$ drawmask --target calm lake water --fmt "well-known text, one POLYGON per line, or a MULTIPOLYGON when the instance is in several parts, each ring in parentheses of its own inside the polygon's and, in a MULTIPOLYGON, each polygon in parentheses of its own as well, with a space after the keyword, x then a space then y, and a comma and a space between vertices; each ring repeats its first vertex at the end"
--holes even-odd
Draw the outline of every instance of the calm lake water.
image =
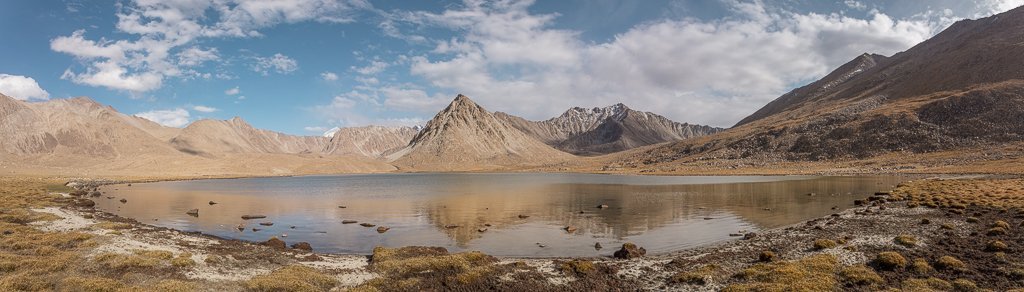
POLYGON ((477 250, 494 255, 532 257, 609 255, 624 242, 635 242, 652 253, 662 253, 735 239, 730 234, 779 227, 831 214, 853 206, 852 201, 878 191, 889 190, 904 179, 893 177, 739 176, 698 176, 692 177, 527 173, 501 174, 378 174, 182 181, 108 186, 100 189, 115 198, 97 200, 100 209, 149 224, 249 241, 263 241, 287 233, 286 242, 308 241, 319 252, 369 254, 375 246, 393 247, 415 245, 447 247, 451 251, 477 250), (354 220, 392 228, 385 233, 355 224, 343 224, 341 220, 354 220), (247 214, 267 215, 266 219, 244 220, 240 217, 247 214), (197 217, 185 214, 189 209, 200 209, 197 217), (563 229, 571 225, 578 229, 572 234, 563 229), (593 248, 598 241, 605 247, 600 250, 593 248), (260 226, 260 222, 272 222, 274 226, 260 226), (239 223, 247 226, 243 232, 237 229, 239 223))

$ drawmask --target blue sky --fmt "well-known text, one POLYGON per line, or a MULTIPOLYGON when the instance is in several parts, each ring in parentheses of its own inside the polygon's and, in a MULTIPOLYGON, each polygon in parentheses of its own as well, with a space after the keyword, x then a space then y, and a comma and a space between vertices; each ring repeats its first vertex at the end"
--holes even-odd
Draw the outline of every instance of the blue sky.
POLYGON ((0 12, 0 92, 29 101, 86 96, 125 112, 177 127, 202 118, 226 119, 239 115, 257 127, 294 134, 315 135, 335 126, 423 124, 460 92, 466 94, 490 110, 503 111, 537 120, 553 117, 571 106, 605 106, 620 102, 636 109, 656 112, 678 121, 727 127, 786 91, 826 75, 831 70, 865 52, 892 55, 928 38, 959 19, 984 17, 1024 4, 1024 0, 851 1, 775 0, 753 1, 729 0, 651 0, 481 1, 177 0, 95 1, 2 1, 0 12))

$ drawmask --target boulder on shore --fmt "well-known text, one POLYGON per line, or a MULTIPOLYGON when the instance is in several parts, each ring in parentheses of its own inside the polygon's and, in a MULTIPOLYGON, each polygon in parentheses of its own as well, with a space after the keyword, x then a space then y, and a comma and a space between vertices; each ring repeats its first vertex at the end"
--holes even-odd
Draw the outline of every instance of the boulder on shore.
POLYGON ((311 245, 307 242, 300 242, 293 244, 291 247, 294 249, 302 250, 307 251, 312 251, 312 249, 311 245))
POLYGON ((262 245, 277 249, 284 249, 287 247, 285 242, 275 237, 272 237, 266 241, 262 243, 262 245))
POLYGON ((630 259, 642 257, 646 254, 646 250, 643 248, 638 246, 633 243, 624 243, 621 249, 615 252, 614 255, 615 258, 624 259, 630 259))

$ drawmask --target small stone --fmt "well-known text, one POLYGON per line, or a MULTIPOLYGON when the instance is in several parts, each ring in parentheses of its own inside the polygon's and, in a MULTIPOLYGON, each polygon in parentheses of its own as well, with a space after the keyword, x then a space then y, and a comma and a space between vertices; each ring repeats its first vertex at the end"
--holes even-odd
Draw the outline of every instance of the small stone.
POLYGON ((646 250, 643 248, 638 246, 633 243, 624 243, 621 249, 615 252, 614 255, 615 258, 624 259, 629 259, 642 257, 646 254, 646 250))
POLYGON ((240 224, 235 227, 240 231, 244 231, 245 227, 245 225, 244 224, 240 224))
POLYGON ((604 204, 600 205, 598 205, 597 208, 602 209, 609 208, 609 206, 604 204))
POLYGON ((252 231, 255 232, 261 231, 263 229, 257 228, 252 228, 252 231))
POLYGON ((704 217, 703 220, 712 220, 716 218, 710 217, 704 217))
POLYGON ((347 206, 341 205, 339 205, 338 208, 343 208, 341 209, 347 208, 347 206))
POLYGON ((127 200, 122 198, 123 199, 118 200, 122 203, 127 203, 127 200))
POLYGON ((288 228, 292 229, 296 229, 296 226, 291 226, 288 228))
POLYGON ((193 209, 189 210, 185 213, 187 214, 194 217, 198 217, 199 213, 199 209, 193 209))
POLYGON ((519 216, 518 214, 518 218, 523 219, 529 218, 531 216, 527 215, 520 214, 519 216))
POLYGON ((272 222, 262 222, 260 223, 259 224, 259 225, 266 226, 272 226, 275 224, 272 222))
POLYGON ((603 248, 601 244, 598 241, 596 244, 595 242, 594 248, 597 250, 599 250, 603 248))
POLYGON ((312 249, 311 245, 307 242, 298 242, 290 246, 294 249, 302 250, 311 252, 313 250, 312 249))
POLYGON ((743 234, 737 233, 730 233, 729 236, 732 237, 738 237, 743 236, 743 234))
POLYGON ((390 228, 385 226, 381 226, 376 229, 376 231, 379 233, 384 233, 391 229, 390 228))
POLYGON ((268 216, 262 215, 244 215, 240 217, 244 220, 259 219, 267 218, 266 217, 268 216))
POLYGON ((342 220, 342 224, 351 224, 358 223, 358 221, 354 220, 342 220))
POLYGON ((481 233, 488 231, 488 228, 479 228, 477 231, 481 233))
POLYGON ((489 227, 493 226, 492 225, 488 223, 485 223, 484 226, 489 227))
POLYGON ((744 234, 743 239, 745 240, 749 240, 754 238, 757 237, 757 233, 752 232, 744 234))
POLYGON ((208 204, 210 205, 214 205, 218 204, 217 202, 213 201, 209 201, 208 204))
POLYGON ((375 224, 367 223, 360 223, 361 226, 366 227, 372 227, 376 226, 375 224))
POLYGON ((573 233, 578 230, 577 229, 575 226, 567 226, 563 229, 569 233, 573 233))

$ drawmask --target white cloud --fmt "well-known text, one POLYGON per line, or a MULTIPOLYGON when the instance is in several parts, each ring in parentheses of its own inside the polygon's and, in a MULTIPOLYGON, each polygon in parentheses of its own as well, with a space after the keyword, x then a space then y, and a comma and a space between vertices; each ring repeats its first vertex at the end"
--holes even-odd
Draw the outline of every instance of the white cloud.
POLYGON ((19 100, 44 100, 49 99, 49 93, 40 87, 38 83, 33 78, 24 76, 4 74, 0 74, 0 93, 19 100))
POLYGON ((429 112, 435 112, 446 105, 450 101, 451 97, 437 95, 429 97, 425 91, 417 89, 406 89, 394 87, 384 87, 379 90, 381 94, 385 97, 384 105, 392 109, 404 111, 429 112))
POLYGON ((366 66, 362 67, 352 67, 352 69, 360 74, 367 75, 371 75, 379 73, 385 70, 389 65, 388 63, 376 60, 372 60, 371 63, 366 66))
POLYGON ((209 61, 219 60, 218 49, 214 48, 206 49, 205 50, 197 47, 190 47, 178 53, 178 64, 185 66, 197 66, 209 61))
POLYGON ((320 75, 323 80, 328 81, 334 81, 339 79, 338 75, 332 72, 324 72, 320 75))
POLYGON ((867 5, 859 1, 853 0, 845 0, 844 3, 847 7, 852 8, 858 10, 865 10, 867 9, 867 5))
POLYGON ((135 114, 135 116, 143 118, 168 127, 183 127, 189 123, 190 114, 187 110, 180 108, 175 109, 161 110, 154 110, 135 114))
POLYGON ((303 130, 310 132, 324 132, 328 130, 328 128, 320 126, 308 126, 303 128, 305 129, 303 130))
POLYGON ((239 87, 236 86, 236 87, 226 90, 223 92, 227 95, 236 95, 240 93, 240 91, 239 87))
POLYGON ((469 1, 462 7, 455 7, 440 13, 414 12, 392 15, 393 19, 425 26, 445 28, 462 33, 458 37, 439 41, 432 53, 411 57, 409 71, 448 95, 443 97, 416 90, 392 93, 384 103, 396 109, 406 109, 436 104, 449 99, 456 93, 465 93, 491 109, 512 112, 534 119, 550 118, 571 106, 600 106, 622 102, 638 109, 658 112, 676 120, 721 126, 729 126, 793 87, 821 77, 831 70, 865 52, 892 55, 926 39, 956 19, 927 16, 897 20, 877 10, 864 19, 837 14, 798 13, 764 6, 761 2, 726 2, 734 12, 733 16, 715 20, 661 20, 638 25, 606 42, 590 43, 582 41, 576 32, 551 28, 556 15, 532 14, 527 8, 532 1, 485 3, 469 1))
POLYGON ((192 109, 199 112, 208 113, 215 112, 219 110, 217 108, 200 105, 195 105, 197 106, 193 106, 192 109))
POLYGON ((251 66, 252 70, 263 75, 268 75, 271 70, 281 74, 288 74, 298 70, 298 65, 297 61, 289 57, 279 53, 277 53, 270 57, 254 57, 255 63, 251 66))
MULTIPOLYGON (((169 77, 190 78, 195 76, 210 77, 209 73, 181 67, 193 67, 208 61, 216 61, 217 48, 201 49, 190 46, 200 39, 211 38, 260 36, 260 29, 283 23, 310 21, 334 23, 345 23, 354 21, 354 11, 373 8, 364 0, 290 0, 268 1, 228 0, 192 0, 170 1, 137 0, 118 6, 116 30, 130 36, 123 39, 106 39, 92 40, 85 38, 85 30, 77 30, 70 35, 53 38, 50 43, 51 50, 72 55, 85 66, 84 71, 67 70, 62 77, 79 84, 133 92, 146 92, 162 87, 164 79, 169 77)), ((271 65, 277 71, 290 72, 288 68, 294 68, 294 64, 279 58, 271 58, 271 65)))

